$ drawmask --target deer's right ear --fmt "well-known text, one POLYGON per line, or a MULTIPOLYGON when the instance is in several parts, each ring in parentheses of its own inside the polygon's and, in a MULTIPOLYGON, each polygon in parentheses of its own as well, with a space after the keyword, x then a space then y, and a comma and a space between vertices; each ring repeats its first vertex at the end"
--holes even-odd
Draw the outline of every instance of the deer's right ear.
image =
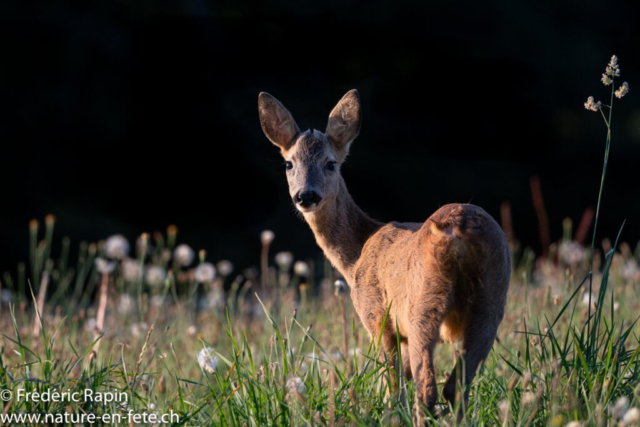
POLYGON ((263 130, 268 139, 283 150, 288 150, 291 146, 299 133, 299 129, 291 114, 276 98, 265 92, 260 92, 258 102, 260 122, 263 130))

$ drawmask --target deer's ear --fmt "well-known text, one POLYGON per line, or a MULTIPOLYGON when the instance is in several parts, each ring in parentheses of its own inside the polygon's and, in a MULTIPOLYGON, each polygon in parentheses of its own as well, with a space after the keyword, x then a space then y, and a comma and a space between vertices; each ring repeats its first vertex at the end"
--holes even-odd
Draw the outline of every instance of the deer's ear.
POLYGON ((353 141, 359 133, 361 125, 361 111, 359 95, 357 90, 352 89, 342 98, 330 113, 326 133, 329 138, 339 149, 343 150, 347 149, 349 143, 353 141))
POLYGON ((260 122, 263 130, 269 140, 283 150, 288 150, 291 146, 295 138, 299 133, 299 129, 291 114, 276 98, 265 92, 260 92, 258 102, 260 122))

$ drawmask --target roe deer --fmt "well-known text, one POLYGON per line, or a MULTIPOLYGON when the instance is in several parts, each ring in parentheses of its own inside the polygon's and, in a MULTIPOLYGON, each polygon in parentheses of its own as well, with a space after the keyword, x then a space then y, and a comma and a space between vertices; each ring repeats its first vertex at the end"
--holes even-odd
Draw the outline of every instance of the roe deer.
POLYGON ((510 253, 505 235, 495 220, 479 207, 469 204, 450 204, 442 207, 423 223, 382 223, 370 218, 357 206, 348 192, 340 172, 352 142, 358 134, 361 126, 361 111, 358 91, 350 90, 330 113, 325 134, 317 130, 301 132, 289 111, 275 98, 264 92, 260 93, 258 103, 261 126, 269 140, 279 147, 285 162, 290 195, 296 208, 302 213, 329 261, 343 274, 352 290, 352 298, 358 315, 373 339, 382 332, 384 348, 388 355, 397 355, 396 331, 398 329, 405 376, 415 381, 416 397, 413 414, 415 425, 424 425, 423 405, 433 412, 437 397, 436 381, 432 359, 434 347, 439 338, 451 342, 463 339, 463 351, 443 389, 443 397, 453 404, 456 398, 456 384, 470 384, 480 363, 489 353, 504 312, 511 271, 510 253), (384 331, 380 329, 390 303, 392 307, 384 331))

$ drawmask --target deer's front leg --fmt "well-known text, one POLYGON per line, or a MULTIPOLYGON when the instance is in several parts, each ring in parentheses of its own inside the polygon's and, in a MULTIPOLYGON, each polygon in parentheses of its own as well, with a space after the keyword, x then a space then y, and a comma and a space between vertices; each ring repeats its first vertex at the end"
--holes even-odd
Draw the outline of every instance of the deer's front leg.
POLYGON ((416 390, 413 419, 415 426, 423 426, 425 422, 424 406, 433 414, 438 393, 433 362, 433 352, 439 337, 439 329, 443 317, 442 306, 435 306, 424 301, 414 304, 411 311, 411 327, 409 335, 409 348, 411 368, 416 390))
MULTIPOLYGON (((391 315, 385 320, 388 307, 385 302, 382 291, 378 286, 364 285, 360 285, 356 284, 352 291, 352 298, 357 312, 363 324, 369 333, 372 341, 378 345, 382 345, 384 351, 380 351, 379 362, 387 362, 390 369, 395 373, 397 355, 398 351, 395 323, 391 315), (381 342, 377 341, 381 338, 381 342)), ((392 375, 390 391, 397 391, 398 387, 395 375, 392 375)))

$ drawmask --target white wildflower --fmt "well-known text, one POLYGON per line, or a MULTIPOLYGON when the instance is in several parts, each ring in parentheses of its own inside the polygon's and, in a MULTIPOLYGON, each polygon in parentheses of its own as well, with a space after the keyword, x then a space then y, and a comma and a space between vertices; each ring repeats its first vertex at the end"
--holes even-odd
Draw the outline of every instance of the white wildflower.
POLYGON ((126 281, 133 282, 139 280, 141 276, 141 268, 139 262, 130 258, 126 258, 122 260, 121 265, 122 273, 126 281))
POLYGON ((216 271, 214 266, 210 263, 205 263, 199 264, 195 271, 195 278, 197 282, 202 283, 211 283, 215 279, 216 275, 216 271))
POLYGON ((264 230, 261 234, 261 241, 263 245, 268 245, 274 240, 275 236, 274 232, 270 230, 264 230))
POLYGON ((195 337, 197 332, 197 329, 195 325, 192 325, 188 327, 186 332, 188 337, 191 338, 195 337))
POLYGON ((96 257, 95 262, 96 268, 99 273, 104 273, 108 274, 112 272, 115 268, 115 264, 106 260, 102 258, 96 257))
POLYGON ((588 307, 591 300, 591 302, 592 304, 597 302, 597 298, 595 295, 591 294, 591 299, 590 301, 589 298, 589 293, 585 293, 583 296, 583 298, 582 302, 584 306, 588 307))
POLYGON ((131 332, 133 337, 137 337, 144 333, 148 330, 148 325, 144 322, 140 322, 142 323, 136 323, 132 324, 131 328, 131 332))
POLYGON ((192 248, 185 244, 180 244, 175 248, 174 253, 174 258, 180 265, 185 267, 190 265, 192 263, 195 256, 195 253, 192 248))
POLYGON ((509 404, 510 403, 505 400, 499 401, 498 408, 500 416, 501 419, 504 420, 506 419, 509 413, 509 408, 510 410, 509 404))
POLYGON ((629 91, 629 86, 628 82, 624 82, 615 93, 615 95, 617 98, 621 98, 626 95, 629 91))
POLYGON ((217 367, 219 361, 218 357, 215 356, 215 352, 213 348, 208 347, 203 349, 198 353, 197 358, 198 363, 203 370, 210 374, 214 373, 217 367))
POLYGON ((0 302, 8 304, 11 304, 13 301, 13 296, 12 292, 7 289, 3 289, 1 290, 0 291, 0 302))
POLYGON ((132 297, 128 294, 123 294, 118 298, 117 310, 119 314, 128 314, 132 312, 134 306, 134 302, 132 297))
POLYGON ((307 263, 302 261, 296 261, 294 265, 294 273, 299 276, 308 276, 310 271, 307 263))
POLYGON ((636 261, 631 259, 625 262, 622 268, 622 276, 627 280, 633 282, 637 281, 640 277, 640 269, 636 261))
POLYGON ((303 380, 301 378, 297 377, 293 377, 287 381, 286 386, 290 391, 294 391, 294 390, 301 394, 303 393, 305 389, 305 385, 303 380))
POLYGON ((171 260, 172 254, 170 250, 166 248, 162 250, 161 255, 161 259, 163 262, 167 262, 171 260))
POLYGON ((164 269, 158 266, 152 265, 147 266, 145 274, 145 279, 148 284, 152 286, 157 286, 161 285, 164 281, 166 277, 166 273, 164 269))
POLYGON ((352 357, 355 355, 363 354, 359 348, 352 348, 348 350, 348 355, 352 357))
POLYGON ((346 285, 345 281, 341 280, 337 280, 334 282, 335 294, 336 296, 341 293, 344 293, 346 289, 346 285))
POLYGON ((287 270, 290 268, 293 261, 293 254, 290 252, 280 252, 275 255, 275 261, 278 266, 282 269, 287 270))
POLYGON ((579 263, 585 258, 586 252, 585 248, 581 245, 573 240, 569 242, 561 242, 559 249, 559 256, 564 263, 568 265, 574 265, 579 263))
POLYGON ((95 318, 91 318, 87 320, 84 326, 85 326, 85 330, 89 332, 95 332, 97 327, 97 321, 95 318))
POLYGON ((634 407, 628 410, 625 414, 622 421, 625 426, 636 425, 640 424, 640 411, 638 408, 634 407))
POLYGON ((308 371, 308 366, 306 362, 302 362, 302 364, 300 366, 300 374, 305 375, 308 371))
POLYGON ((229 276, 233 271, 234 266, 233 265, 230 261, 226 260, 222 260, 217 263, 216 267, 218 272, 221 276, 229 276))
POLYGON ((589 96, 587 102, 583 104, 587 110, 596 111, 598 111, 602 106, 601 102, 599 101, 596 103, 594 103, 594 96, 589 96))
POLYGON ((616 402, 613 406, 609 405, 609 412, 612 418, 618 420, 622 418, 627 411, 629 407, 629 398, 626 396, 621 396, 616 402))
POLYGON ((122 259, 126 257, 129 253, 130 247, 128 240, 122 235, 118 234, 119 235, 113 235, 106 239, 105 244, 105 253, 107 257, 111 258, 122 259))
POLYGON ((530 405, 534 402, 535 398, 535 397, 534 393, 530 392, 524 392, 522 395, 521 400, 522 404, 526 406, 530 405))

